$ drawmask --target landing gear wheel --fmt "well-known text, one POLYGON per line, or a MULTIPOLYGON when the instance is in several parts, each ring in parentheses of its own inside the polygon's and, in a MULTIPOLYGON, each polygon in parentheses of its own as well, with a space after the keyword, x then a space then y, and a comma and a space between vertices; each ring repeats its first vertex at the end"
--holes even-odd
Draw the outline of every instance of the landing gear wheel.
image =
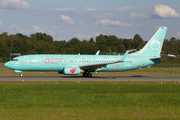
POLYGON ((23 77, 25 75, 21 74, 20 73, 20 77, 23 77))
POLYGON ((84 72, 83 75, 83 77, 92 77, 92 74, 88 72, 84 72))
POLYGON ((92 74, 90 73, 88 73, 88 77, 92 77, 92 74))
POLYGON ((86 73, 85 71, 83 74, 83 77, 87 77, 88 75, 87 71, 86 73))

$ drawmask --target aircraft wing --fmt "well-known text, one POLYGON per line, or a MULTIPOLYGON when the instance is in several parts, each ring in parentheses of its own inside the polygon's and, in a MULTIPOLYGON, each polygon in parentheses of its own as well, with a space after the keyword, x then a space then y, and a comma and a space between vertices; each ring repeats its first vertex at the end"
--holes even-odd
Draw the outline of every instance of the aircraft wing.
POLYGON ((110 63, 102 63, 100 64, 96 64, 86 65, 78 66, 83 70, 94 70, 98 68, 107 67, 107 65, 110 63))
POLYGON ((106 67, 109 65, 107 64, 112 64, 122 62, 124 62, 129 52, 130 51, 126 51, 126 52, 122 58, 118 61, 112 62, 103 63, 95 64, 86 65, 78 66, 83 70, 94 70, 98 68, 106 67))
POLYGON ((117 62, 106 63, 94 64, 86 65, 78 66, 83 70, 94 70, 98 68, 107 67, 109 63, 110 64, 119 63, 119 61, 115 61, 117 62))

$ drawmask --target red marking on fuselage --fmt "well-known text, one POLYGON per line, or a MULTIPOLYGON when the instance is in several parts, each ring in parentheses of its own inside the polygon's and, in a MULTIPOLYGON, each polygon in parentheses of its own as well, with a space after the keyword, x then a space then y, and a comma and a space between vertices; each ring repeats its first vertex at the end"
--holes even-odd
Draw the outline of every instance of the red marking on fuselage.
POLYGON ((73 75, 76 70, 76 68, 72 68, 74 69, 70 69, 70 71, 73 75))

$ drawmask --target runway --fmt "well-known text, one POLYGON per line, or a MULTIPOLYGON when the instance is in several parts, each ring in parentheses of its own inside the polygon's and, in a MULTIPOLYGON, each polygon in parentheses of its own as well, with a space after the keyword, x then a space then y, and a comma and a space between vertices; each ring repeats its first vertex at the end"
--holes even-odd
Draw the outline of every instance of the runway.
POLYGON ((118 82, 133 81, 150 82, 156 82, 160 81, 169 82, 177 81, 180 82, 180 74, 168 74, 154 75, 150 74, 152 75, 93 75, 93 77, 92 78, 88 78, 80 76, 74 76, 56 75, 33 75, 29 75, 21 77, 17 75, 1 75, 0 77, 0 81, 90 81, 120 81, 118 82))

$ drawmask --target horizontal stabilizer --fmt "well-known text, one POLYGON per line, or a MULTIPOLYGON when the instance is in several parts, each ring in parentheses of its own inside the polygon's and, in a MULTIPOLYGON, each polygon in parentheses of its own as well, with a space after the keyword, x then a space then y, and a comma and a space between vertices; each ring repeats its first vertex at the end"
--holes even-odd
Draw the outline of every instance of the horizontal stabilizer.
POLYGON ((158 58, 152 58, 149 60, 158 60, 163 58, 160 57, 158 58))
POLYGON ((152 58, 149 60, 157 60, 167 58, 169 58, 169 56, 165 56, 163 57, 152 58))

